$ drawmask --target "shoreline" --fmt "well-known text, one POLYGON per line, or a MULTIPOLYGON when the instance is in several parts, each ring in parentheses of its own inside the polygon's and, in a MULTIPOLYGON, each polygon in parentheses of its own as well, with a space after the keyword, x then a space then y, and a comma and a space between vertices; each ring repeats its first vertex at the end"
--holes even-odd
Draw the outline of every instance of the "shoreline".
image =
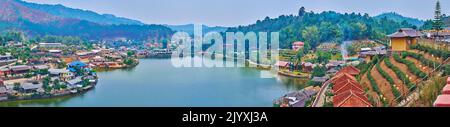
POLYGON ((283 71, 278 71, 278 74, 288 77, 295 78, 310 78, 310 76, 304 76, 292 74, 287 73, 283 71))
POLYGON ((67 93, 50 95, 45 95, 38 97, 25 97, 17 99, 18 98, 13 99, 1 100, 0 103, 16 102, 25 101, 31 101, 45 99, 52 99, 57 98, 68 97, 80 95, 85 93, 96 88, 97 82, 93 83, 93 85, 90 85, 90 87, 81 88, 81 90, 77 90, 76 94, 69 91, 67 93))

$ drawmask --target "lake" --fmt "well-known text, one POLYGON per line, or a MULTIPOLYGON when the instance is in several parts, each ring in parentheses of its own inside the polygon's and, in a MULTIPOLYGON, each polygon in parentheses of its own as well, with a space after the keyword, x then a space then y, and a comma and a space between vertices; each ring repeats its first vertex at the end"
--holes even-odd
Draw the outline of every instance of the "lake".
MULTIPOLYGON (((96 88, 83 94, 74 96, 46 99, 10 102, 0 102, 0 106, 39 107, 119 107, 123 106, 132 107, 236 107, 271 107, 273 100, 289 92, 303 88, 305 79, 298 79, 279 76, 275 78, 260 78, 260 72, 262 71, 255 68, 176 68, 172 66, 170 59, 141 59, 139 65, 131 69, 114 70, 103 72, 98 72, 99 80, 96 88)), ((210 60, 214 62, 219 61, 210 60)))

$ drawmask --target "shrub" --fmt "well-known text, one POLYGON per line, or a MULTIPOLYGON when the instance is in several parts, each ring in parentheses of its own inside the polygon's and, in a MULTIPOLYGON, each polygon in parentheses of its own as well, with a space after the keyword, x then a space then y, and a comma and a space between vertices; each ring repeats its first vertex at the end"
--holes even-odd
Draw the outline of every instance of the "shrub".
POLYGON ((423 64, 429 67, 433 68, 438 65, 440 65, 439 63, 432 60, 427 59, 421 54, 410 52, 406 52, 402 53, 404 56, 408 56, 414 58, 418 60, 423 64))
POLYGON ((411 81, 407 78, 405 73, 401 71, 398 67, 395 66, 391 63, 389 58, 385 58, 385 63, 387 67, 394 71, 394 72, 397 76, 399 79, 403 81, 410 91, 412 91, 416 88, 415 84, 411 83, 411 81))
POLYGON ((410 48, 413 49, 414 49, 426 52, 442 58, 445 58, 446 59, 450 57, 450 51, 446 50, 441 50, 435 49, 431 47, 422 45, 411 45, 410 48))
MULTIPOLYGON (((375 80, 371 75, 371 71, 368 71, 367 74, 367 78, 369 79, 371 86, 375 92, 379 95, 383 95, 380 90, 378 86, 378 85, 375 80)), ((388 105, 388 103, 382 98, 380 98, 380 100, 383 104, 384 107, 387 107, 388 105)))
MULTIPOLYGON (((376 67, 378 71, 383 77, 384 78, 388 81, 391 87, 392 92, 396 99, 397 98, 401 98, 401 92, 395 87, 395 83, 393 78, 386 72, 381 68, 380 64, 377 64, 376 67)), ((401 99, 397 100, 398 101, 401 99)))
POLYGON ((409 71, 410 71, 415 75, 421 78, 427 79, 426 78, 427 76, 428 75, 416 67, 415 63, 408 60, 402 58, 397 54, 394 53, 393 56, 396 61, 404 64, 407 65, 409 71))

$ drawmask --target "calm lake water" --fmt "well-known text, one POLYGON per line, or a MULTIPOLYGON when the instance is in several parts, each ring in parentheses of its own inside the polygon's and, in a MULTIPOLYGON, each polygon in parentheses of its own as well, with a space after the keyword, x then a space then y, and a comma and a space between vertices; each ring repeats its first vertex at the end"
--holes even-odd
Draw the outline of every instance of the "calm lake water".
POLYGON ((132 69, 116 70, 105 72, 98 72, 100 79, 96 88, 83 94, 74 96, 49 99, 44 99, 27 101, 7 102, 0 102, 0 106, 42 107, 89 107, 93 106, 108 107, 128 106, 133 107, 182 107, 186 106, 193 107, 202 107, 206 106, 219 107, 271 107, 273 100, 289 92, 303 88, 304 79, 296 79, 285 77, 270 78, 268 79, 260 78, 260 70, 253 68, 176 68, 172 66, 170 59, 141 59, 139 65, 132 69))

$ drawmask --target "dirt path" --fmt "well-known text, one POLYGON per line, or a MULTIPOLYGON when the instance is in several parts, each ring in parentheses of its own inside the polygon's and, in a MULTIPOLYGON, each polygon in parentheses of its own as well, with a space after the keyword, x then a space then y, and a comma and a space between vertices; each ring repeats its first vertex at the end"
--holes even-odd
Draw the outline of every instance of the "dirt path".
POLYGON ((371 70, 372 77, 374 78, 381 92, 388 102, 390 106, 395 105, 396 105, 395 97, 392 92, 391 87, 388 81, 381 75, 376 67, 373 67, 371 70))
POLYGON ((381 107, 382 105, 381 101, 379 101, 379 97, 377 93, 373 91, 372 86, 371 88, 370 82, 367 77, 367 72, 363 74, 361 78, 360 84, 361 84, 363 89, 368 89, 367 95, 368 94, 373 97, 373 98, 376 102, 376 106, 375 104, 374 107, 381 107))
POLYGON ((382 61, 380 65, 383 70, 391 76, 389 77, 392 77, 396 86, 399 87, 399 91, 403 94, 401 95, 405 95, 408 91, 408 90, 405 84, 403 84, 402 80, 400 80, 393 70, 392 70, 388 67, 387 66, 385 63, 385 61, 382 61))

